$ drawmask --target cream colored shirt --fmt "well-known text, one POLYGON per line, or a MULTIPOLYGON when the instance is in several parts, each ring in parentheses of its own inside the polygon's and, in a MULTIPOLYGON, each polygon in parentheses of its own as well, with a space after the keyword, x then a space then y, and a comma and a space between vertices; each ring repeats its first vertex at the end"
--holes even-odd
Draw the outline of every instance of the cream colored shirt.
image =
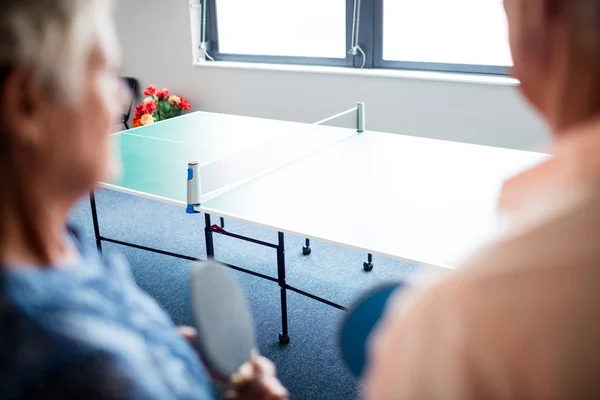
POLYGON ((600 126, 571 135, 557 144, 554 159, 506 183, 499 208, 510 221, 510 228, 497 241, 478 252, 463 268, 426 288, 396 295, 371 343, 370 365, 365 381, 365 398, 369 400, 426 399, 600 399, 600 126))

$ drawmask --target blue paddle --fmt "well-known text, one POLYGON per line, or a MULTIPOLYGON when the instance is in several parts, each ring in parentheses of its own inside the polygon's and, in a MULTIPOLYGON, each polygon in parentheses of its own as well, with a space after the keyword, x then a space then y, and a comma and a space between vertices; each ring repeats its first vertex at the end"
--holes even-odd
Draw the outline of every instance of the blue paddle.
POLYGON ((343 319, 339 333, 339 340, 342 358, 349 369, 356 377, 361 377, 368 362, 367 343, 370 335, 382 316, 388 301, 393 294, 405 285, 401 283, 396 283, 392 284, 388 284, 375 288, 359 298, 351 307, 343 319))

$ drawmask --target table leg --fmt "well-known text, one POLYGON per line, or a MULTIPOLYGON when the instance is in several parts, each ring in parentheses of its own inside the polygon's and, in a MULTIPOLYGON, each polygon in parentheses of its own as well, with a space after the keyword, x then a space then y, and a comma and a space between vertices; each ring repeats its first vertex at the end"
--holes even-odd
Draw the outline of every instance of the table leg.
POLYGON ((205 214, 205 241, 206 247, 207 257, 209 260, 214 259, 215 254, 214 252, 214 248, 213 233, 211 227, 211 218, 210 214, 205 214))
POLYGON ((372 254, 369 253, 368 256, 368 261, 363 264, 364 270, 368 272, 372 271, 374 267, 373 262, 372 263, 373 258, 372 254))
POLYGON ((95 194, 93 190, 91 190, 89 195, 92 214, 93 223, 96 243, 98 251, 102 253, 102 247, 100 231, 96 203, 95 198, 95 194))
POLYGON ((280 344, 285 345, 290 342, 290 338, 288 332, 287 303, 287 289, 285 265, 285 251, 284 234, 280 231, 278 234, 277 261, 278 267, 278 283, 280 287, 281 306, 282 318, 282 331, 279 335, 279 340, 280 344))
POLYGON ((302 250, 303 255, 305 255, 306 256, 311 254, 310 239, 306 238, 305 241, 305 245, 302 250))

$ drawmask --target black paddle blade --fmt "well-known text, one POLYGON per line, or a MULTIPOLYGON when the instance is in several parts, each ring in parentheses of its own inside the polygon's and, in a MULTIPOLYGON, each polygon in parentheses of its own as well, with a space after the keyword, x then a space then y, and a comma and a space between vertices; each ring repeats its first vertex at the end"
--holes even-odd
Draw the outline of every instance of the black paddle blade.
POLYGON ((353 304, 343 319, 339 333, 339 341, 342 358, 349 369, 356 377, 361 377, 368 362, 367 346, 367 342, 371 333, 381 318, 387 303, 392 294, 401 288, 404 284, 396 283, 382 286, 370 291, 353 304))
POLYGON ((255 330, 252 315, 245 296, 232 273, 225 266, 213 261, 197 263, 192 270, 190 291, 192 316, 195 327, 198 331, 197 347, 206 367, 213 377, 226 382, 245 363, 250 360, 252 351, 256 346, 255 330))

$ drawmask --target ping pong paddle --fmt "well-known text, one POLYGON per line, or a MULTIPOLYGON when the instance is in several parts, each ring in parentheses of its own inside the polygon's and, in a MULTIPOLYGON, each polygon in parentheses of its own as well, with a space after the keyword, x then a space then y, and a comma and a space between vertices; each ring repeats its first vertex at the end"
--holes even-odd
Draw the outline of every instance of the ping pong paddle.
POLYGON ((225 266, 213 261, 195 263, 191 276, 190 286, 191 307, 193 322, 198 332, 196 344, 201 357, 210 374, 215 378, 223 382, 228 382, 232 376, 245 363, 251 360, 252 352, 256 347, 254 321, 245 296, 233 275, 225 266))
POLYGON ((368 339, 374 328, 381 318, 387 303, 391 296, 398 290, 405 286, 403 283, 392 283, 383 285, 372 290, 359 298, 350 308, 343 320, 339 332, 339 341, 342 358, 352 374, 357 377, 361 377, 368 362, 367 345, 368 339))

